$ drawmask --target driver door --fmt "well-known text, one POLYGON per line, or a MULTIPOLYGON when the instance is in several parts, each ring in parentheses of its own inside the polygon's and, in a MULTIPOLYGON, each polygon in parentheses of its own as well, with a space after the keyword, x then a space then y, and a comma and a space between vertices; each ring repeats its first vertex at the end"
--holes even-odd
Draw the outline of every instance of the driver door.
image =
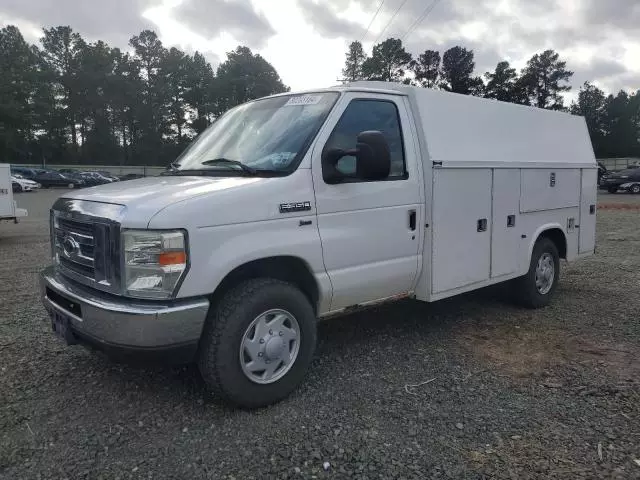
MULTIPOLYGON (((312 154, 312 173, 315 191, 318 227, 322 244, 324 263, 333 288, 331 311, 410 292, 413 288, 421 257, 419 247, 422 243, 423 203, 421 175, 417 165, 417 149, 412 137, 407 106, 403 96, 350 92, 343 95, 319 135, 312 154), (368 130, 377 130, 383 133, 391 150, 391 171, 386 179, 379 181, 367 181, 351 179, 333 185, 325 183, 322 173, 321 156, 325 148, 355 149, 357 134, 368 130)), ((346 174, 355 173, 355 157, 345 155, 335 167, 346 174)))

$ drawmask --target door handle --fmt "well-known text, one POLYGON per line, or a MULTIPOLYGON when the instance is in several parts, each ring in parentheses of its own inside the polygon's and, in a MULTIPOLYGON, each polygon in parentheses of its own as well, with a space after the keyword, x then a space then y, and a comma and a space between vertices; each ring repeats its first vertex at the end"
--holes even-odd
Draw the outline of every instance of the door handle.
POLYGON ((410 230, 415 231, 416 229, 416 210, 410 210, 409 213, 409 226, 410 230))

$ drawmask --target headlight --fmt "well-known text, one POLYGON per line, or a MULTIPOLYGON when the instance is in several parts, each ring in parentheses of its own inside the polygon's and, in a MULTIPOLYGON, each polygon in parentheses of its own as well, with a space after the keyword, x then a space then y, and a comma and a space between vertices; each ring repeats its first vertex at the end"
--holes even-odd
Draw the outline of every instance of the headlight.
POLYGON ((173 296, 188 267, 187 248, 185 235, 184 231, 126 230, 123 233, 125 294, 133 297, 165 299, 173 296))

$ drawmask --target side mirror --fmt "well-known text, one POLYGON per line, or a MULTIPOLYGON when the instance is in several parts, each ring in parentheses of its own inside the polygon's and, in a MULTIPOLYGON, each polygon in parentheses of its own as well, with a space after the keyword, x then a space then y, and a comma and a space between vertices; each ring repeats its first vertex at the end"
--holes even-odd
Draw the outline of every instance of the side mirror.
POLYGON ((328 149, 322 152, 322 162, 323 178, 326 183, 331 184, 339 183, 346 178, 354 178, 371 181, 380 180, 387 178, 390 172, 390 148, 383 134, 379 131, 363 131, 357 137, 356 148, 351 150, 333 149, 328 149), (348 175, 339 171, 336 167, 339 160, 345 156, 356 156, 356 165, 355 174, 348 175))

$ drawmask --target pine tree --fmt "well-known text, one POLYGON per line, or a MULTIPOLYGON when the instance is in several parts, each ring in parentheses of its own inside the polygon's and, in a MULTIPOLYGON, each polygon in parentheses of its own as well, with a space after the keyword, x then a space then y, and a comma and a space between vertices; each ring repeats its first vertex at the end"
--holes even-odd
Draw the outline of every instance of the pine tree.
POLYGON ((353 41, 349 46, 346 56, 345 65, 342 71, 343 79, 347 81, 355 81, 363 78, 362 69, 363 64, 367 58, 362 45, 360 41, 353 41))

